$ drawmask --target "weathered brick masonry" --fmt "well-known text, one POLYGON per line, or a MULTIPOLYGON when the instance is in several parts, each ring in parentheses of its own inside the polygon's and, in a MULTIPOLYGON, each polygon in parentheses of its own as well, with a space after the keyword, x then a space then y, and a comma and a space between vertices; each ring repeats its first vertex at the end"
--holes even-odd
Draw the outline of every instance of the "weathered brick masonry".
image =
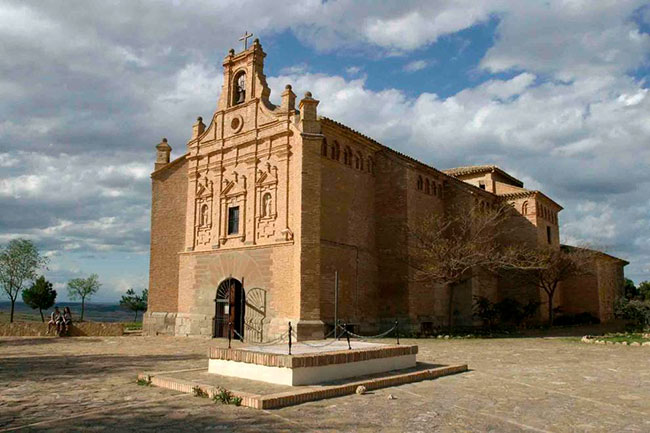
MULTIPOLYGON (((389 148, 340 123, 317 115, 319 102, 308 91, 299 102, 289 85, 282 94, 280 105, 272 105, 263 67, 265 54, 258 40, 240 54, 232 51, 224 58, 224 81, 217 108, 207 125, 197 118, 184 155, 170 163, 171 148, 165 140, 157 146, 157 157, 152 178, 152 213, 149 311, 145 315, 146 333, 213 336, 224 335, 224 322, 233 321, 238 332, 253 340, 269 340, 284 334, 290 320, 301 339, 321 337, 335 323, 334 272, 339 275, 338 316, 364 333, 388 329, 396 319, 415 332, 445 323, 447 293, 414 282, 408 264, 409 251, 403 227, 414 224, 422 217, 460 211, 481 202, 490 203, 500 198, 509 201, 519 213, 506 242, 523 242, 560 248, 558 212, 563 208, 542 192, 525 189, 522 182, 495 166, 472 166, 440 171, 389 148)), ((608 256, 597 263, 596 277, 567 282, 558 302, 572 312, 588 311, 604 320, 612 319, 612 302, 622 291, 624 261, 608 256)), ((538 289, 478 272, 455 291, 454 307, 456 324, 475 325, 472 315, 473 296, 481 295, 496 301, 508 297, 546 301, 538 289)))

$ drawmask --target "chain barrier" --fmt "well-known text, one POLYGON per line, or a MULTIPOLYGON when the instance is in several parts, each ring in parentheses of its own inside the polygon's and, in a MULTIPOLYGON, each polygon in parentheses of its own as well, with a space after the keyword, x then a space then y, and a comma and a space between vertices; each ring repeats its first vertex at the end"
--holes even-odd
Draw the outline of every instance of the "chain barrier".
POLYGON ((280 343, 285 342, 288 335, 288 331, 282 334, 274 340, 273 340, 266 342, 256 342, 246 341, 243 336, 242 336, 234 329, 233 328, 233 333, 240 338, 240 339, 243 343, 252 345, 257 346, 267 346, 274 345, 280 343))
POLYGON ((388 330, 380 334, 375 335, 371 336, 364 336, 356 334, 350 331, 343 326, 339 324, 339 328, 345 333, 340 336, 346 335, 344 334, 346 333, 355 338, 361 339, 362 340, 377 339, 382 338, 393 332, 393 331, 397 329, 397 326, 394 326, 388 330))
MULTIPOLYGON (((309 343, 305 341, 298 341, 294 344, 303 344, 310 347, 317 348, 326 347, 338 341, 337 339, 332 339, 332 340, 326 343, 322 344, 317 344, 309 343)), ((297 334, 293 331, 292 330, 292 335, 296 338, 297 338, 297 334)), ((333 332, 325 336, 325 340, 329 335, 333 334, 333 332)))

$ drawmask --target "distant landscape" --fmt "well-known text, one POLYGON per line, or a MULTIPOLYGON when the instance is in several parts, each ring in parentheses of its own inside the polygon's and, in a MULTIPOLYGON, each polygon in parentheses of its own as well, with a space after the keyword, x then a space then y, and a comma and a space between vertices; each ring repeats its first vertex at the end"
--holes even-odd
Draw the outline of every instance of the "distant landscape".
MULTIPOLYGON (((115 303, 86 303, 85 307, 84 320, 88 321, 107 322, 133 322, 134 313, 121 308, 119 304, 115 303)), ((16 302, 15 311, 15 321, 40 321, 41 319, 38 310, 34 310, 21 302, 16 302)), ((73 320, 78 320, 81 312, 81 303, 75 302, 64 302, 57 304, 61 309, 65 306, 70 307, 73 315, 73 320)), ((10 314, 11 304, 7 301, 0 301, 0 322, 8 322, 10 314)), ((138 322, 142 321, 142 312, 138 312, 138 322)), ((52 310, 44 311, 46 320, 52 310)))

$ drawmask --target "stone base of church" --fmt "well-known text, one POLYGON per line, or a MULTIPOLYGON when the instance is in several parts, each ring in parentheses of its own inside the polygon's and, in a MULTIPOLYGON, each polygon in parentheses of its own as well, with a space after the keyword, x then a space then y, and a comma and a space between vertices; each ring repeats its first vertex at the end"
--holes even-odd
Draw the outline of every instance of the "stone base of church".
POLYGON ((175 330, 177 313, 163 312, 151 312, 147 311, 143 316, 143 334, 151 336, 160 335, 168 335, 172 336, 175 335, 175 330))
POLYGON ((323 321, 319 320, 299 320, 295 325, 295 330, 297 337, 297 341, 314 340, 319 340, 324 338, 325 334, 325 325, 323 321))

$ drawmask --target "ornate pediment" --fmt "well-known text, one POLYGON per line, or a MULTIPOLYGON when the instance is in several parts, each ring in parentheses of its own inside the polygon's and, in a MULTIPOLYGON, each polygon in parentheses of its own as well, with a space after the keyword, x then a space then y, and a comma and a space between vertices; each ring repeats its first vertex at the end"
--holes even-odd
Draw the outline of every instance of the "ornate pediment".
POLYGON ((196 189, 196 198, 204 198, 211 197, 213 193, 213 182, 204 175, 198 179, 196 189))
POLYGON ((238 174, 235 170, 228 176, 224 176, 222 183, 222 195, 231 195, 244 194, 246 191, 246 176, 238 174))
POLYGON ((278 177, 278 170, 276 166, 272 166, 270 162, 267 162, 265 169, 258 169, 257 185, 264 185, 268 184, 277 183, 278 177))

